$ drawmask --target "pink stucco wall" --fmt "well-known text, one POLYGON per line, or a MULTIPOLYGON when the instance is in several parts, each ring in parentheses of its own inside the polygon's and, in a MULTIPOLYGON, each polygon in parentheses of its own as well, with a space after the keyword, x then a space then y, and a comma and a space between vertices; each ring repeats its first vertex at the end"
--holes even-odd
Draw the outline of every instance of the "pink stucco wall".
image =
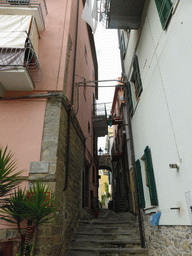
POLYGON ((46 101, 44 100, 22 100, 16 101, 0 101, 0 107, 1 111, 0 116, 0 143, 3 147, 7 146, 15 154, 15 158, 18 159, 18 169, 25 169, 28 171, 24 174, 26 175, 29 170, 29 165, 31 161, 39 161, 40 159, 41 142, 42 138, 43 126, 45 109, 46 101))
POLYGON ((47 4, 48 14, 46 18, 45 27, 44 31, 40 33, 41 38, 39 41, 39 60, 43 74, 43 79, 40 83, 36 83, 36 87, 35 90, 38 91, 40 90, 47 91, 63 90, 63 84, 65 65, 67 46, 69 29, 69 25, 71 16, 71 8, 75 3, 71 0, 70 1, 64 0, 47 0, 46 2, 47 4))
MULTIPOLYGON (((22 174, 22 176, 28 176, 30 162, 35 161, 40 161, 40 156, 41 144, 43 129, 44 116, 46 101, 44 100, 35 100, 31 101, 27 100, 18 100, 16 101, 0 101, 0 139, 0 145, 4 148, 6 147, 14 153, 14 157, 17 161, 17 167, 16 171, 25 170, 27 171, 22 174)), ((5 228, 5 223, 8 229, 9 225, 1 220, 0 223, 0 228, 5 228)), ((23 188, 28 186, 28 182, 23 182, 21 185, 23 188)))
MULTIPOLYGON (((38 58, 43 74, 43 78, 41 82, 35 83, 35 88, 33 92, 6 92, 5 97, 12 97, 58 91, 63 91, 63 83, 65 72, 65 66, 69 34, 72 40, 72 47, 70 53, 67 86, 66 95, 71 101, 71 95, 73 68, 75 37, 76 15, 77 1, 69 0, 46 0, 48 11, 45 24, 45 29, 40 33, 38 58)), ((0 145, 4 147, 7 145, 10 150, 15 153, 15 159, 18 159, 18 170, 27 169, 24 175, 28 175, 30 162, 36 161, 40 161, 41 148, 44 122, 44 117, 46 106, 46 99, 37 100, 37 99, 31 100, 14 100, 0 101, 0 145)), ((94 68, 93 61, 86 23, 82 20, 81 15, 83 8, 83 1, 80 0, 79 28, 78 35, 77 60, 76 69, 75 84, 83 80, 82 77, 88 80, 94 80, 94 68), (85 56, 85 45, 87 50, 87 60, 85 56)), ((86 88, 80 87, 79 102, 79 109, 77 117, 86 139, 86 145, 87 149, 86 156, 88 162, 91 163, 90 153, 92 156, 93 150, 93 139, 92 110, 92 103, 94 88, 86 88), (90 124, 90 133, 88 130, 88 121, 90 124)), ((94 190, 95 196, 97 193, 97 185, 91 183, 91 174, 90 176, 90 189, 94 190)), ((75 86, 74 103, 74 110, 76 113, 77 105, 76 88, 75 86)), ((5 226, 0 226, 0 228, 5 228, 5 226)), ((23 186, 28 185, 24 182, 23 186)))

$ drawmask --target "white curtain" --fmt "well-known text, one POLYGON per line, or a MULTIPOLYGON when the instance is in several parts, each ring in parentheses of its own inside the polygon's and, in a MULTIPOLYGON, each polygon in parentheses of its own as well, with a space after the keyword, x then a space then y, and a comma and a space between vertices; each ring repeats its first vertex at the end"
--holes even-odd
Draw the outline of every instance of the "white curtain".
POLYGON ((86 0, 86 2, 83 10, 82 15, 81 17, 89 24, 92 29, 92 32, 95 33, 97 27, 98 17, 97 0, 86 0))
POLYGON ((0 15, 0 48, 24 48, 26 39, 28 35, 29 30, 32 19, 32 16, 22 15, 0 15))

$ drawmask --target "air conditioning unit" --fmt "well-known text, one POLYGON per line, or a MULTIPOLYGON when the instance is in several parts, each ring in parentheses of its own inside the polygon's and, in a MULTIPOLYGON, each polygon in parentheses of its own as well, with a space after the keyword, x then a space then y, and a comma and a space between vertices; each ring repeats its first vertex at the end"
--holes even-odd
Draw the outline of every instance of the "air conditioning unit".
POLYGON ((29 4, 30 2, 30 0, 7 0, 5 1, 11 3, 9 4, 18 5, 29 4))

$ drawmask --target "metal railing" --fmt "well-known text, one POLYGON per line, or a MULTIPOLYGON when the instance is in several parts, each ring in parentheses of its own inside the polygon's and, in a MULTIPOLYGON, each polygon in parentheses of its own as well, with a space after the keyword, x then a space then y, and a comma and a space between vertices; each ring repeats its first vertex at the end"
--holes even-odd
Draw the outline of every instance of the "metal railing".
POLYGON ((95 103, 94 101, 94 115, 96 116, 103 115, 107 115, 108 118, 111 113, 111 109, 112 103, 95 103))
POLYGON ((24 48, 0 48, 0 71, 8 70, 11 69, 26 68, 34 83, 35 82, 41 81, 43 76, 42 73, 37 56, 35 52, 31 43, 29 37, 26 41, 25 46, 24 48))
POLYGON ((19 5, 26 4, 30 4, 30 1, 32 0, 7 0, 5 1, 11 4, 21 4, 19 5))
POLYGON ((100 19, 99 17, 100 21, 102 21, 107 29, 108 26, 109 19, 110 7, 110 0, 101 0, 100 3, 100 19))

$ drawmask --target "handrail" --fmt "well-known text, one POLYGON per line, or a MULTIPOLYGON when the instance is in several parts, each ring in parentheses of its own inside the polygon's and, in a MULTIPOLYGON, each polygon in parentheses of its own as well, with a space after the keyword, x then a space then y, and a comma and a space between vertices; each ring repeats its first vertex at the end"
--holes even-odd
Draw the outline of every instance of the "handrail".
POLYGON ((27 38, 24 48, 8 48, 4 47, 0 48, 0 71, 3 71, 11 69, 26 68, 33 82, 41 81, 43 77, 43 76, 38 59, 34 49, 30 40, 30 38, 27 38))

